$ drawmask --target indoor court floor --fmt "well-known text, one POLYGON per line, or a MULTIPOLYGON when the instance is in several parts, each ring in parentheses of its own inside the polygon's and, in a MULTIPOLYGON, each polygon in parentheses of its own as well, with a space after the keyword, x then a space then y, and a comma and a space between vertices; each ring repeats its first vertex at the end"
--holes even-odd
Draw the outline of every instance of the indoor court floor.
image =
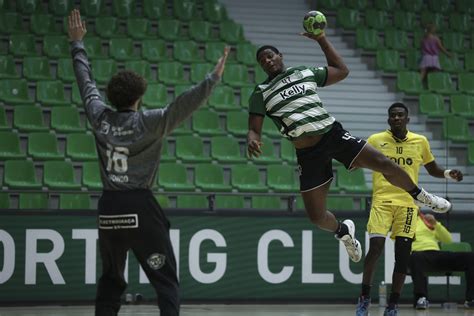
MULTIPOLYGON (((183 305, 181 311, 181 316, 235 316, 239 315, 252 316, 355 316, 355 305, 244 305, 239 305, 183 305)), ((0 307, 0 316, 89 316, 93 315, 93 306, 33 306, 31 307, 0 307)), ((467 310, 460 306, 454 309, 443 309, 439 305, 431 307, 428 311, 416 311, 407 305, 400 307, 399 316, 439 316, 443 315, 456 316, 474 316, 474 310, 467 310)), ((119 314, 121 316, 159 316, 157 308, 152 305, 124 305, 119 314)), ((377 306, 373 306, 370 311, 370 316, 383 316, 383 309, 377 306)))

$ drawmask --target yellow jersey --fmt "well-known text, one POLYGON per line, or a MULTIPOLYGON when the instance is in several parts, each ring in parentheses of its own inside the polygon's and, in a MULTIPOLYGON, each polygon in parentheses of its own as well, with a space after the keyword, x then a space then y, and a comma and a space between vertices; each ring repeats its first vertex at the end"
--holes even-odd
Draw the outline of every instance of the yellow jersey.
POLYGON ((422 251, 433 250, 440 251, 439 242, 448 243, 452 243, 452 237, 450 233, 440 222, 436 222, 433 230, 429 229, 422 219, 418 218, 415 234, 416 238, 412 244, 412 251, 422 251))
MULTIPOLYGON (((388 158, 396 163, 407 172, 411 179, 417 184, 419 171, 421 165, 425 165, 435 160, 431 152, 429 143, 425 136, 414 133, 408 131, 405 139, 399 139, 394 136, 391 131, 387 130, 383 132, 371 135, 368 139, 368 143, 374 147, 388 158)), ((404 190, 395 186, 388 182, 382 174, 378 172, 373 172, 373 189, 372 204, 379 204, 412 207, 416 207, 413 198, 404 190)))

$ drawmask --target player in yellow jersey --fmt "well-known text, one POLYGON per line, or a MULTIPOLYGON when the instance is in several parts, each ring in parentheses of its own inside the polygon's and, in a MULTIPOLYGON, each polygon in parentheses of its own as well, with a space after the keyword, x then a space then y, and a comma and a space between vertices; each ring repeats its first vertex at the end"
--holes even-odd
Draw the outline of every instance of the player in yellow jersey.
MULTIPOLYGON (((376 264, 379 257, 383 250, 386 236, 391 230, 391 238, 395 240, 395 264, 392 279, 392 287, 388 305, 384 313, 385 316, 394 316, 398 315, 397 303, 403 286, 408 266, 412 243, 416 228, 416 223, 418 216, 418 207, 408 193, 390 184, 380 172, 373 172, 373 193, 372 206, 367 227, 370 239, 369 250, 365 258, 361 294, 357 308, 356 316, 367 316, 370 303, 370 291, 376 264)), ((460 170, 443 170, 437 164, 431 152, 429 143, 426 137, 411 132, 406 129, 409 122, 408 109, 403 103, 398 102, 391 105, 388 111, 388 123, 391 129, 370 136, 367 142, 406 171, 414 183, 418 183, 419 168, 423 165, 431 176, 439 178, 445 178, 461 181, 463 176, 460 170)))

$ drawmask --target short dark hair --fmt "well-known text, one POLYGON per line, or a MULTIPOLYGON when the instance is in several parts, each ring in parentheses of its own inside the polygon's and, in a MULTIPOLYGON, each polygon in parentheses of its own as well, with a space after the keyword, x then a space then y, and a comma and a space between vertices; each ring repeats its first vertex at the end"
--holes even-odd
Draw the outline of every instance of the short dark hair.
POLYGON ((256 54, 256 58, 258 61, 258 57, 261 52, 267 49, 269 49, 276 53, 277 54, 279 54, 280 53, 278 49, 276 47, 269 45, 263 45, 265 46, 261 46, 257 51, 256 54))
POLYGON ((407 107, 401 102, 396 102, 394 103, 390 106, 388 110, 388 114, 390 114, 390 111, 394 108, 399 107, 404 109, 407 115, 409 114, 409 111, 407 107))
POLYGON ((128 70, 123 70, 125 71, 120 71, 113 75, 107 85, 106 90, 107 97, 110 102, 113 106, 119 110, 129 108, 140 98, 144 95, 147 87, 147 83, 145 79, 141 76, 135 72, 128 70))

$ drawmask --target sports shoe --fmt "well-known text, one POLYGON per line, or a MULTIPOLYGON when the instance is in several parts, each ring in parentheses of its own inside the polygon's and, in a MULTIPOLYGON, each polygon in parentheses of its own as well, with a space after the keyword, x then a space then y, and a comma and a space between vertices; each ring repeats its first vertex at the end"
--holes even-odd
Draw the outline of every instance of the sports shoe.
POLYGON ((451 208, 451 203, 445 199, 427 192, 423 189, 421 189, 421 192, 417 195, 415 199, 415 203, 419 206, 423 206, 424 205, 431 208, 434 212, 439 213, 444 213, 448 212, 451 208))
POLYGON ((347 219, 342 222, 348 227, 349 233, 344 235, 339 238, 336 234, 335 237, 336 239, 341 241, 345 246, 347 251, 350 258, 353 262, 359 262, 361 259, 362 255, 362 251, 360 242, 355 238, 355 225, 353 221, 348 219, 347 219))
POLYGON ((398 316, 398 310, 397 306, 392 307, 388 306, 385 310, 383 316, 398 316))
POLYGON ((471 301, 465 301, 464 306, 465 308, 470 309, 474 309, 474 300, 469 300, 471 301))
POLYGON ((368 316, 369 314, 369 310, 370 304, 371 302, 369 297, 360 296, 358 299, 358 302, 356 310, 356 316, 368 316))
POLYGON ((429 302, 426 297, 421 297, 417 300, 415 308, 418 310, 426 310, 429 306, 429 302))

